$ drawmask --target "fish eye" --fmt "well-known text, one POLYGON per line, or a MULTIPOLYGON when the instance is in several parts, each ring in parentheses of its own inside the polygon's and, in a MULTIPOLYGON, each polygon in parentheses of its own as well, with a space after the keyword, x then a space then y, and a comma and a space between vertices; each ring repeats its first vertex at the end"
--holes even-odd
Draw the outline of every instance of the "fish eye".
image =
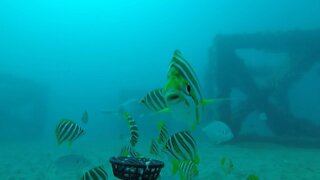
POLYGON ((191 87, 188 83, 187 87, 187 91, 190 96, 191 93, 191 87))

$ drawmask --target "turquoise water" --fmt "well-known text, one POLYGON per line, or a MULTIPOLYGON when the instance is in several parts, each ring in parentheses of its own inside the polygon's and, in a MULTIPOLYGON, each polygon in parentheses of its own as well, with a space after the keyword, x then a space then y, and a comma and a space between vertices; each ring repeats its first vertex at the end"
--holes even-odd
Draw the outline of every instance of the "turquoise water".
MULTIPOLYGON (((220 1, 143 1, 108 0, 78 1, 0 0, 0 155, 0 179, 79 179, 88 168, 103 164, 110 178, 113 178, 109 157, 117 156, 130 139, 130 130, 122 112, 130 112, 139 129, 139 137, 136 148, 143 156, 155 158, 165 162, 162 179, 179 179, 179 175, 172 176, 171 156, 151 156, 149 149, 152 138, 158 138, 158 123, 165 121, 170 135, 183 130, 190 130, 197 143, 196 147, 200 157, 199 174, 191 179, 246 179, 248 175, 255 174, 262 179, 320 179, 320 173, 316 167, 320 165, 319 154, 320 120, 320 86, 318 82, 320 75, 320 2, 313 0, 304 1, 220 1), (196 128, 191 127, 196 121, 195 104, 190 94, 186 103, 168 107, 167 111, 152 112, 139 101, 151 90, 167 87, 169 81, 170 63, 177 48, 195 71, 204 100, 210 101, 200 116, 201 121, 196 128), (70 147, 67 142, 58 146, 55 130, 61 118, 71 119, 87 132, 74 141, 70 147), (233 161, 234 167, 227 175, 219 162, 225 156, 233 161), (219 126, 204 129, 216 121, 223 122, 227 128, 219 126), (81 121, 84 110, 88 112, 88 123, 81 121), (60 158, 69 155, 79 155, 63 161, 59 162, 60 158), (265 157, 258 158, 260 153, 264 153, 265 157)), ((170 96, 167 89, 164 96, 170 96)))

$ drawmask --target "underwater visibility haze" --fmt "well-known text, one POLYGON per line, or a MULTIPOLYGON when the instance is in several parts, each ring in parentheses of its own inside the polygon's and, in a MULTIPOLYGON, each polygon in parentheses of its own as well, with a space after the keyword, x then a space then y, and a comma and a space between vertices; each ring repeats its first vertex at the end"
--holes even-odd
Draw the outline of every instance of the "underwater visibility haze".
POLYGON ((143 172, 131 168, 121 170, 136 172, 142 176, 145 172, 156 173, 152 168, 157 159, 164 164, 158 177, 151 176, 146 179, 199 179, 203 180, 218 179, 267 179, 320 179, 320 62, 320 1, 314 0, 299 1, 229 0, 164 0, 160 1, 96 0, 46 0, 0 0, 0 179, 116 179, 110 159, 114 157, 124 157, 132 163, 141 163, 146 166, 143 172))

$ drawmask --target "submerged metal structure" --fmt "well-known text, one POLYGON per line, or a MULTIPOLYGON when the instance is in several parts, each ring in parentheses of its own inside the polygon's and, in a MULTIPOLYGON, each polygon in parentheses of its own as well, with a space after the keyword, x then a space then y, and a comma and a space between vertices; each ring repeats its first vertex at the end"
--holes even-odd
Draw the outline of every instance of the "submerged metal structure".
MULTIPOLYGON (((235 110, 232 110, 229 100, 220 104, 217 110, 218 118, 228 124, 236 135, 238 133, 242 123, 247 115, 254 111, 265 112, 268 116, 267 124, 276 136, 298 137, 296 136, 320 137, 320 127, 308 120, 296 117, 290 111, 288 96, 288 92, 290 88, 303 74, 314 66, 316 62, 320 61, 320 30, 315 30, 305 31, 299 30, 283 32, 274 32, 246 34, 218 35, 215 37, 214 42, 209 54, 209 68, 206 74, 206 83, 205 87, 210 97, 216 96, 225 98, 230 97, 232 89, 236 88, 247 94, 247 99, 240 104, 235 110), (276 86, 270 86, 262 88, 258 86, 254 80, 255 74, 250 71, 242 58, 237 54, 237 50, 247 49, 260 50, 275 53, 286 53, 290 63, 286 72, 280 77, 278 77, 276 86)), ((214 115, 208 114, 209 118, 214 115)))

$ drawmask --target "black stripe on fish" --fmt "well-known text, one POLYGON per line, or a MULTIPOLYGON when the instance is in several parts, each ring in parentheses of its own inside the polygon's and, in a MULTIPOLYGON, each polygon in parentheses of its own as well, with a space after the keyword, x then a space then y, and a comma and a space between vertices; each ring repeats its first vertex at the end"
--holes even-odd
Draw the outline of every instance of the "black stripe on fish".
POLYGON ((71 127, 69 126, 73 123, 70 121, 61 121, 61 126, 57 126, 60 127, 57 131, 57 139, 59 144, 62 143, 62 139, 65 135, 66 134, 68 133, 68 129, 71 127))
POLYGON ((61 127, 59 128, 57 133, 58 137, 58 141, 61 142, 62 137, 66 134, 64 133, 67 133, 69 128, 70 128, 70 124, 72 124, 72 121, 62 121, 61 124, 62 125, 58 127, 61 127))
POLYGON ((187 131, 182 131, 177 133, 176 133, 170 137, 165 147, 171 156, 177 160, 195 160, 197 157, 196 148, 196 144, 193 138, 189 132, 187 131))
POLYGON ((157 155, 159 155, 160 154, 159 147, 155 140, 153 139, 152 139, 150 147, 150 154, 157 155))
POLYGON ((66 135, 60 140, 63 142, 68 140, 68 141, 72 140, 73 137, 77 135, 77 133, 79 133, 81 132, 78 132, 78 128, 76 124, 71 123, 68 129, 67 128, 67 132, 66 135))
POLYGON ((146 97, 146 102, 149 106, 150 107, 152 108, 149 110, 153 111, 157 111, 158 108, 157 108, 153 99, 150 95, 149 93, 146 97))
POLYGON ((130 134, 130 142, 132 146, 135 146, 138 141, 139 135, 138 131, 139 131, 138 127, 135 121, 129 113, 125 112, 123 115, 123 117, 127 120, 129 128, 130 134))
POLYGON ((96 167, 91 169, 86 172, 85 173, 81 179, 84 180, 106 180, 108 179, 108 175, 107 173, 102 166, 98 166, 100 167, 96 167))
POLYGON ((132 145, 128 145, 126 146, 125 146, 121 149, 120 156, 127 156, 134 157, 138 157, 140 156, 138 152, 135 151, 134 147, 130 146, 132 145))
POLYGON ((158 143, 161 144, 166 144, 169 138, 169 133, 167 129, 167 127, 164 123, 160 125, 160 127, 161 125, 158 139, 158 143))
POLYGON ((151 98, 152 96, 153 101, 157 107, 157 109, 155 110, 159 111, 163 109, 167 108, 166 103, 163 103, 161 99, 163 99, 163 95, 159 94, 160 93, 156 91, 152 91, 150 94, 151 98))
POLYGON ((179 142, 183 142, 184 143, 180 143, 184 150, 188 153, 188 157, 193 157, 190 159, 194 159, 195 155, 192 153, 196 151, 193 141, 189 138, 188 132, 183 132, 178 134, 177 134, 176 138, 177 138, 179 142))
POLYGON ((196 99, 202 99, 201 90, 200 92, 199 82, 197 77, 193 69, 189 63, 183 58, 180 52, 181 51, 176 50, 174 53, 174 57, 173 55, 171 66, 172 66, 178 69, 184 77, 189 83, 190 87, 191 85, 192 90, 194 90, 196 94, 196 99))
POLYGON ((182 176, 181 179, 190 180, 195 176, 198 175, 198 171, 197 166, 193 161, 183 161, 179 163, 178 167, 180 176, 182 176))
POLYGON ((68 141, 71 143, 85 133, 84 129, 82 128, 74 122, 70 120, 61 120, 59 124, 57 125, 56 130, 56 135, 58 143, 59 144, 64 143, 62 142, 68 141))
POLYGON ((142 98, 140 102, 146 106, 150 111, 160 111, 167 108, 168 107, 164 97, 162 89, 157 89, 153 90, 148 93, 142 98))

